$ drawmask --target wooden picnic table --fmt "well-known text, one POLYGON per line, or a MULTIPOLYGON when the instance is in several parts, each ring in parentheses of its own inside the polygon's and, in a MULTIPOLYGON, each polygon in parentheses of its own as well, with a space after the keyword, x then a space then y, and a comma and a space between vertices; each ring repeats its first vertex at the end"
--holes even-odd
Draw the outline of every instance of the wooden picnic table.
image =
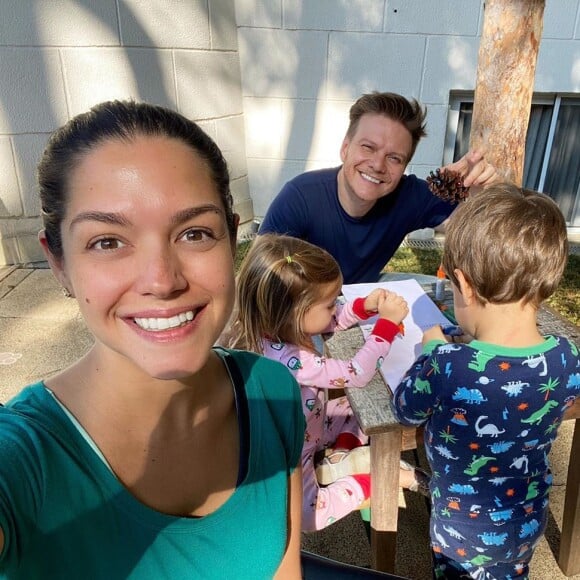
MULTIPOLYGON (((400 425, 395 418, 392 406, 392 393, 379 372, 364 389, 344 389, 354 412, 364 433, 370 437, 371 471, 372 486, 371 491, 371 541, 372 565, 375 569, 393 573, 395 563, 399 484, 399 464, 401 451, 416 448, 417 439, 421 440, 421 430, 400 425)), ((567 478, 564 513, 559 554, 557 560, 562 572, 568 576, 580 573, 580 420, 580 399, 566 412, 565 419, 576 420, 575 424, 567 478)), ((542 305, 538 317, 538 325, 542 334, 554 334, 566 336, 580 348, 580 328, 564 318, 550 307, 542 305)), ((343 359, 352 358, 364 342, 362 331, 358 326, 346 331, 339 332, 327 338, 326 345, 331 356, 343 359)), ((425 277, 421 277, 422 288, 432 297, 432 284, 425 281, 425 277)), ((447 289, 444 302, 452 305, 452 292, 447 289)))

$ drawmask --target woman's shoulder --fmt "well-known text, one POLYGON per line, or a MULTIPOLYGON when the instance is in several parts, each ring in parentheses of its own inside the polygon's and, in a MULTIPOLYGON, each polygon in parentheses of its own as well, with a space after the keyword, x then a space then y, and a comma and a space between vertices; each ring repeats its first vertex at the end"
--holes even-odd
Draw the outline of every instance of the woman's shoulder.
POLYGON ((260 375, 272 376, 272 374, 283 377, 288 376, 291 380, 295 380, 282 363, 262 355, 250 351, 233 349, 220 347, 216 347, 214 351, 227 363, 227 357, 231 357, 238 367, 244 377, 260 375))
POLYGON ((298 384, 288 369, 278 362, 249 351, 220 348, 215 350, 228 366, 233 380, 242 382, 249 407, 250 422, 256 428, 268 433, 267 439, 272 442, 271 433, 278 432, 284 442, 284 448, 288 450, 287 456, 288 466, 294 467, 299 459, 304 438, 305 419, 302 409, 302 400, 298 384))
POLYGON ((37 415, 43 415, 46 407, 50 398, 49 394, 43 382, 39 382, 26 386, 3 405, 0 405, 0 409, 9 415, 22 418, 29 417, 33 417, 37 415))
POLYGON ((16 453, 25 453, 25 449, 33 454, 46 446, 46 442, 55 438, 55 434, 61 431, 61 427, 56 417, 55 405, 50 394, 43 383, 36 383, 25 388, 0 408, 0 447, 4 453, 12 449, 16 453))

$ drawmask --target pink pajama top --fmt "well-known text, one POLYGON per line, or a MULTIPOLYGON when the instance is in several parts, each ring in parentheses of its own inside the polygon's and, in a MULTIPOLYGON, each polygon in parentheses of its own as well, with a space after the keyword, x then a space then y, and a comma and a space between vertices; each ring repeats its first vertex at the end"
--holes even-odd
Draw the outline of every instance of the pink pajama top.
MULTIPOLYGON (((295 345, 263 340, 263 353, 266 357, 279 361, 290 370, 300 384, 304 414, 306 419, 305 441, 302 454, 304 490, 303 529, 309 531, 320 529, 346 515, 358 507, 366 497, 357 480, 349 476, 340 479, 326 487, 319 487, 314 473, 314 454, 332 443, 325 440, 325 430, 333 419, 327 412, 327 389, 357 388, 366 386, 380 367, 389 351, 392 342, 399 332, 399 327, 388 319, 379 319, 362 347, 350 360, 341 360, 325 357, 308 349, 295 345)), ((364 298, 358 298, 353 303, 339 304, 333 321, 324 333, 346 330, 361 320, 369 319, 375 313, 367 313, 364 308, 364 298)), ((352 412, 346 401, 344 412, 352 412)))

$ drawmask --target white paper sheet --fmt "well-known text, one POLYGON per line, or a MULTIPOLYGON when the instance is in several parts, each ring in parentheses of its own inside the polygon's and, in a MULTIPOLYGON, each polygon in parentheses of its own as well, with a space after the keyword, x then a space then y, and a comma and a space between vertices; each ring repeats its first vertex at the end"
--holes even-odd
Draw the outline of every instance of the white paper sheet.
MULTIPOLYGON (((342 291, 345 298, 349 302, 359 297, 366 297, 374 288, 384 288, 392 291, 404 297, 409 307, 409 314, 404 320, 405 336, 398 335, 393 342, 391 349, 380 369, 381 373, 392 390, 397 386, 404 375, 421 352, 423 330, 439 324, 443 326, 449 326, 449 321, 425 292, 416 280, 411 279, 400 281, 344 285, 342 291)), ((374 317, 359 323, 366 339, 369 335, 378 317, 374 317)))

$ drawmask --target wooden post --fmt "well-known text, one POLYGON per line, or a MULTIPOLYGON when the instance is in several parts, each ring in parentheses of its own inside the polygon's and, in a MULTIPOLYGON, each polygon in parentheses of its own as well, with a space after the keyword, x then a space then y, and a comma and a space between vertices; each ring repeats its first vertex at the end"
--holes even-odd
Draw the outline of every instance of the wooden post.
POLYGON ((545 0, 485 0, 484 21, 479 50, 478 65, 470 143, 470 147, 484 150, 487 158, 505 178, 517 184, 522 185, 526 136, 529 119, 538 51, 542 33, 545 0))
POLYGON ((580 464, 571 460, 575 457, 580 457, 580 418, 577 418, 575 424, 568 471, 560 547, 558 557, 558 563, 565 576, 580 574, 580 554, 579 550, 580 542, 580 464))

